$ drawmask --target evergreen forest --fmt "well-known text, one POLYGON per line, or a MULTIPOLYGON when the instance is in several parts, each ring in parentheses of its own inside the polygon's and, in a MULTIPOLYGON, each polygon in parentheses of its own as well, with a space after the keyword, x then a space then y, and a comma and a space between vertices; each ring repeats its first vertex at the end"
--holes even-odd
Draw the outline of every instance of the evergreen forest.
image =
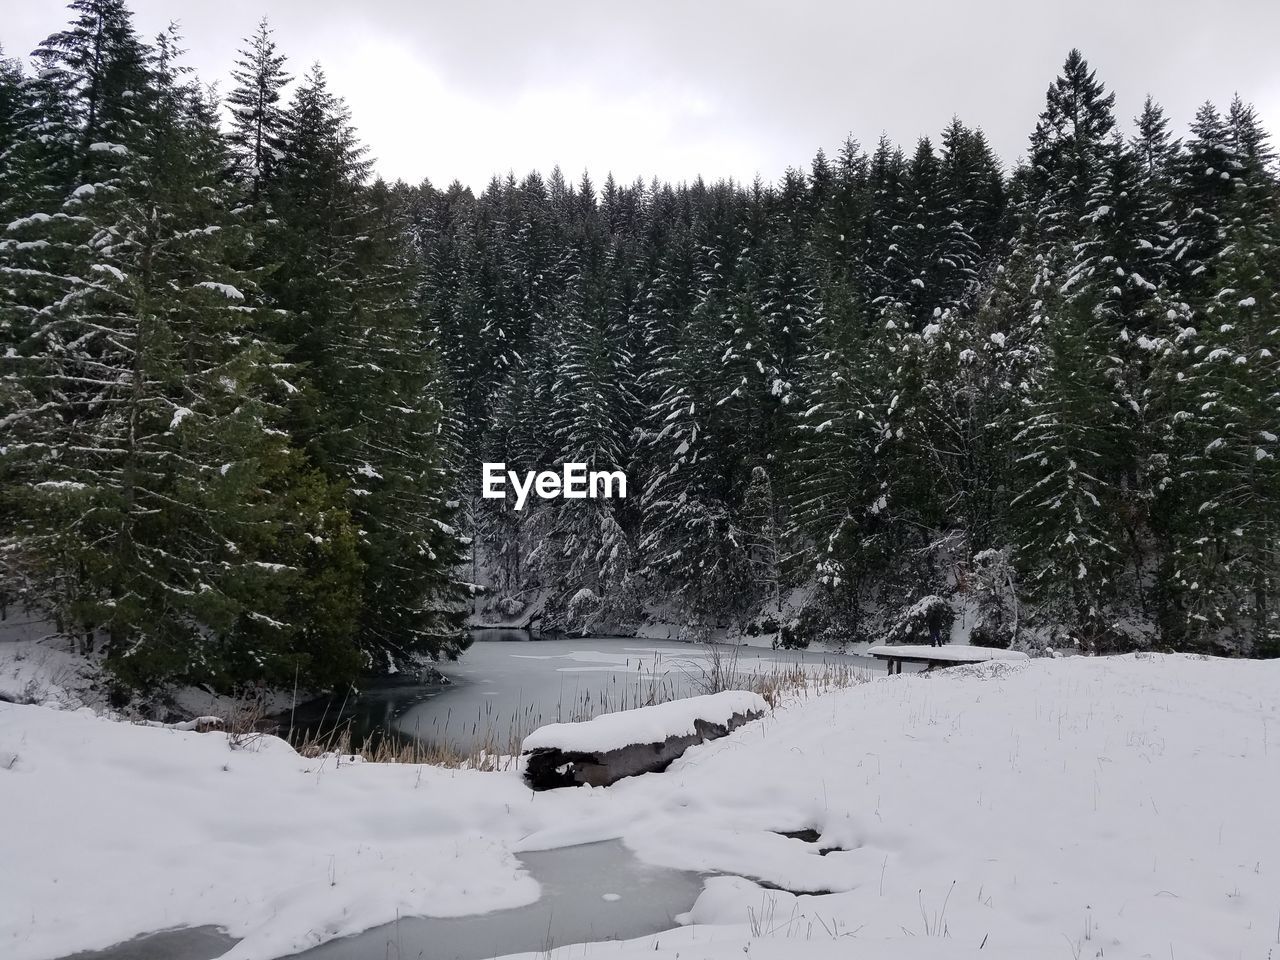
POLYGON ((1280 180, 1267 133, 1246 101, 1201 105, 1188 129, 1175 128, 1153 96, 1130 118, 1078 50, 1045 67, 1047 95, 1021 158, 998 158, 979 127, 959 118, 911 144, 846 142, 771 181, 618 182, 554 170, 495 176, 487 185, 384 183, 348 109, 319 66, 294 65, 263 20, 243 43, 226 90, 212 89, 185 67, 178 29, 142 38, 124 0, 73 0, 67 23, 28 55, 0 54, 0 607, 39 609, 101 657, 124 691, 178 683, 335 688, 371 673, 400 671, 465 649, 465 624, 535 616, 541 631, 630 633, 647 623, 679 624, 693 636, 759 634, 785 645, 911 638, 938 604, 967 622, 974 644, 1102 652, 1160 649, 1257 656, 1280 655, 1280 180), (483 462, 527 470, 578 462, 628 475, 626 499, 500 501, 480 498, 483 462))

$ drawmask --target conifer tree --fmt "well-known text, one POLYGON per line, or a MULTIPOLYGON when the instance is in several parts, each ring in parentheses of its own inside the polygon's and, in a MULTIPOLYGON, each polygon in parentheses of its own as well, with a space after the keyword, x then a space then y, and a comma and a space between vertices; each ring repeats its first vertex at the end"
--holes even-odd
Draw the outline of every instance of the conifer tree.
POLYGON ((1280 242, 1270 150, 1251 108, 1236 99, 1224 124, 1208 106, 1199 112, 1188 154, 1219 163, 1214 172, 1183 167, 1182 195, 1203 197, 1206 206, 1192 210, 1180 225, 1180 248, 1196 264, 1189 286, 1206 291, 1194 299, 1180 340, 1186 362, 1179 385, 1184 408, 1175 416, 1172 454, 1177 465, 1173 480, 1179 519, 1172 526, 1167 587, 1172 596, 1165 626, 1174 637, 1198 647, 1232 651, 1275 649, 1278 637, 1275 591, 1279 570, 1274 546, 1280 505, 1277 499, 1276 436, 1280 434, 1280 373, 1274 347, 1280 327, 1276 285, 1280 280, 1280 242))
POLYGON ((1113 94, 1107 94, 1077 50, 1072 51, 1047 95, 1045 107, 1032 137, 1021 254, 1032 282, 1015 300, 1031 313, 1020 346, 1034 359, 1026 368, 1028 381, 1012 442, 1016 449, 1016 492, 1011 501, 1017 557, 1049 623, 1062 626, 1073 640, 1089 648, 1107 642, 1105 609, 1113 596, 1120 554, 1112 520, 1119 503, 1119 477, 1131 446, 1128 427, 1117 415, 1120 406, 1106 391, 1113 347, 1101 298, 1112 294, 1116 268, 1086 226, 1113 214, 1107 176, 1115 174, 1120 146, 1114 136, 1113 94), (1086 283, 1096 270, 1102 287, 1086 283))
POLYGON ((1170 248, 1170 258, 1173 264, 1171 282, 1176 293, 1189 300, 1214 292, 1210 270, 1224 244, 1224 221, 1233 191, 1233 160, 1229 129, 1216 107, 1206 102, 1198 109, 1191 127, 1192 134, 1176 164, 1174 191, 1174 222, 1170 248))
POLYGON ((16 155, 25 116, 28 112, 30 95, 20 61, 4 55, 4 49, 0 46, 0 217, 8 221, 6 214, 13 212, 17 189, 18 171, 16 163, 16 155))
POLYGON ((284 133, 284 112, 281 104, 282 92, 292 79, 285 69, 286 57, 278 52, 268 22, 264 16, 253 36, 246 40, 247 47, 240 51, 232 76, 235 84, 227 99, 231 124, 228 140, 238 176, 246 184, 249 200, 255 204, 261 199, 263 190, 273 177, 282 152, 284 133))
MULTIPOLYGON (((555 343, 556 364, 550 397, 554 426, 549 463, 585 463, 587 471, 621 471, 631 462, 630 439, 637 406, 630 384, 631 359, 619 328, 609 323, 602 278, 593 272, 579 278, 564 308, 569 312, 559 323, 555 343)), ((584 629, 604 616, 626 617, 634 597, 633 547, 620 522, 620 501, 587 497, 541 503, 531 532, 538 541, 530 557, 541 569, 544 583, 554 584, 550 610, 570 628, 584 629)))
POLYGON ((911 285, 911 269, 906 242, 908 207, 908 190, 905 182, 906 162, 901 149, 882 136, 869 162, 867 190, 870 208, 863 229, 865 236, 865 251, 861 259, 863 272, 862 291, 868 302, 874 305, 881 316, 890 313, 900 313, 905 307, 905 297, 911 285))
POLYGON ((856 631, 861 628, 863 588, 878 559, 866 543, 887 503, 883 500, 871 453, 876 437, 869 394, 872 370, 867 348, 867 329, 854 300, 829 301, 808 333, 800 371, 805 394, 796 411, 796 483, 788 538, 799 543, 802 569, 822 588, 828 624, 856 631))
POLYGON ((315 367, 316 380, 327 392, 331 436, 325 440, 326 460, 340 470, 355 497, 350 510, 361 531, 361 554, 366 568, 359 641, 375 665, 380 655, 389 669, 408 667, 421 655, 453 657, 462 649, 461 625, 464 590, 457 576, 462 550, 444 468, 446 461, 442 400, 447 394, 436 358, 415 320, 416 271, 405 243, 402 213, 385 184, 378 180, 366 194, 354 254, 351 304, 336 320, 327 356, 315 367))
POLYGON ((346 492, 346 505, 360 533, 359 549, 363 565, 357 641, 370 667, 401 670, 422 656, 456 656, 462 647, 463 587, 455 578, 462 551, 444 476, 443 380, 415 317, 417 282, 405 242, 407 231, 397 205, 384 185, 365 186, 369 163, 352 127, 346 105, 329 91, 322 69, 312 67, 296 92, 285 119, 286 137, 270 201, 280 223, 269 236, 269 255, 278 262, 265 285, 286 312, 276 328, 290 362, 303 368, 306 383, 291 405, 292 434, 320 471, 346 492))
POLYGON ((764 467, 758 466, 752 469, 751 480, 744 495, 741 513, 745 547, 752 576, 753 593, 758 600, 761 615, 774 616, 782 609, 781 570, 781 541, 777 519, 777 508, 769 475, 764 467))
POLYGON ((667 584, 682 601, 691 618, 702 627, 715 626, 745 614, 747 595, 743 585, 749 577, 741 533, 729 504, 725 449, 726 438, 717 403, 728 395, 715 374, 717 361, 726 348, 719 336, 729 297, 730 266, 725 237, 708 224, 709 232, 695 252, 692 302, 688 315, 676 317, 672 339, 652 346, 659 360, 648 376, 649 392, 656 397, 642 432, 641 447, 651 466, 640 495, 643 514, 640 547, 644 554, 646 575, 654 582, 667 584))
POLYGON ((1000 225, 1005 209, 1005 189, 999 165, 982 131, 968 128, 957 119, 953 120, 942 133, 940 156, 939 205, 943 211, 937 253, 942 280, 937 303, 945 310, 966 310, 975 307, 982 284, 990 280, 991 271, 998 258, 1005 253, 1000 225))
MULTIPOLYGON (((60 249, 72 251, 57 275, 28 290, 34 318, 8 378, 33 403, 14 407, 4 419, 20 442, 8 448, 24 490, 21 541, 56 589, 41 598, 69 626, 107 638, 108 661, 125 682, 147 685, 161 679, 200 678, 225 683, 248 672, 280 682, 291 675, 313 676, 310 652, 297 656, 310 611, 293 608, 302 619, 288 620, 290 593, 304 594, 298 565, 281 562, 310 516, 283 510, 292 487, 293 454, 277 425, 284 390, 270 346, 251 335, 259 313, 252 304, 253 289, 233 266, 247 237, 236 223, 221 176, 226 164, 212 105, 182 77, 175 36, 163 33, 128 93, 134 126, 118 126, 107 151, 117 166, 98 160, 81 166, 106 179, 72 188, 59 216, 14 225, 20 239, 57 230, 60 249)), ((60 66, 70 95, 87 96, 93 86, 75 76, 80 57, 66 44, 60 66)), ((131 34, 117 37, 130 56, 139 48, 131 34)), ((99 117, 117 109, 104 99, 99 117)))

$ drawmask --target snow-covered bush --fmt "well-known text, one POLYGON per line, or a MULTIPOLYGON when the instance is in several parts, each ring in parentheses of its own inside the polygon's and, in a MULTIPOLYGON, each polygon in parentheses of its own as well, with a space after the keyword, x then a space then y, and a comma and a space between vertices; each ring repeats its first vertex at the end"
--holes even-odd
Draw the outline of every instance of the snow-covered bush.
POLYGON ((524 602, 518 598, 507 595, 499 598, 495 604, 498 611, 505 617, 512 617, 522 612, 525 606, 524 602))
POLYGON ((889 643, 929 643, 931 636, 931 628, 936 627, 944 641, 948 637, 956 615, 948 600, 936 594, 929 594, 916 601, 893 620, 885 634, 885 641, 889 643))
POLYGON ((977 646, 997 648, 1009 648, 1017 637, 1018 627, 1018 601, 1014 587, 1014 572, 1011 559, 1011 552, 1008 547, 1000 549, 987 549, 974 556, 971 576, 966 583, 975 603, 975 619, 970 635, 970 643, 977 646))
POLYGON ((583 587, 572 596, 566 605, 565 614, 566 625, 572 629, 577 628, 587 631, 598 617, 603 608, 603 602, 599 596, 589 588, 583 587))
POLYGON ((782 625, 774 642, 775 648, 796 649, 803 649, 808 647, 810 643, 810 634, 805 629, 805 617, 803 612, 782 625))

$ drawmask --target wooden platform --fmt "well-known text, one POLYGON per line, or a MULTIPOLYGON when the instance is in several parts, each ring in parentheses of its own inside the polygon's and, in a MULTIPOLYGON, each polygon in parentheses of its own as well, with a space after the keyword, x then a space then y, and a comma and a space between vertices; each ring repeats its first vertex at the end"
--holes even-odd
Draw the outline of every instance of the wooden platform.
POLYGON ((866 652, 869 656, 886 661, 889 674, 901 673, 903 663, 926 664, 926 670, 939 669, 956 665, 986 662, 994 660, 1009 661, 1024 661, 1029 658, 1022 652, 993 648, 952 645, 935 646, 925 645, 881 645, 872 647, 866 652))

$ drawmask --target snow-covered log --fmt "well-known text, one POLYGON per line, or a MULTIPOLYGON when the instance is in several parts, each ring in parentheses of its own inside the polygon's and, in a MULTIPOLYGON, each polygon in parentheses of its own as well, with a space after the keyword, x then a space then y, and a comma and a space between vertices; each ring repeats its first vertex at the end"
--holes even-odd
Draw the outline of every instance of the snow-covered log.
POLYGON ((220 731, 224 729, 224 722, 222 718, 216 716, 206 715, 184 721, 168 723, 157 721, 144 721, 143 725, 168 729, 201 733, 220 731))
POLYGON ((578 785, 606 786, 628 776, 661 771, 693 745, 721 737, 765 713, 767 705, 760 695, 745 691, 729 691, 603 715, 584 722, 550 724, 537 729, 524 740, 521 750, 527 762, 524 779, 535 790, 578 785))

